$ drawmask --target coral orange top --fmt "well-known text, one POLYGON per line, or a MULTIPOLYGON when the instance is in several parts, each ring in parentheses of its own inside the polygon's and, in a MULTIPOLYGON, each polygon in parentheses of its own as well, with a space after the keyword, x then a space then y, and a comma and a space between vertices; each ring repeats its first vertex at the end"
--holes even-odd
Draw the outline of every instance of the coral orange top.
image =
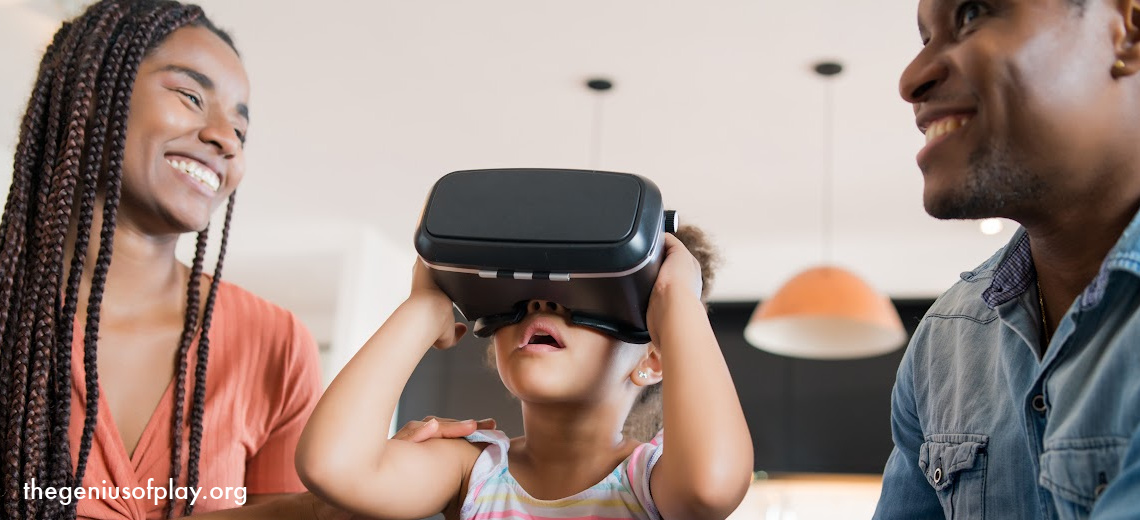
MULTIPOLYGON (((319 358, 315 342, 305 327, 290 313, 234 285, 221 282, 212 319, 198 485, 202 491, 194 506, 194 514, 239 506, 235 489, 244 487, 247 495, 304 492, 294 467, 294 452, 299 436, 321 393, 319 358)), ((174 384, 172 380, 144 430, 133 455, 128 457, 106 401, 100 396, 95 433, 83 481, 87 496, 93 487, 100 496, 78 500, 79 519, 163 519, 169 485, 174 384)), ((73 461, 77 461, 86 397, 83 368, 82 324, 77 323, 73 342, 70 441, 73 461)), ((197 342, 190 348, 180 487, 184 489, 189 446, 189 422, 197 342)))

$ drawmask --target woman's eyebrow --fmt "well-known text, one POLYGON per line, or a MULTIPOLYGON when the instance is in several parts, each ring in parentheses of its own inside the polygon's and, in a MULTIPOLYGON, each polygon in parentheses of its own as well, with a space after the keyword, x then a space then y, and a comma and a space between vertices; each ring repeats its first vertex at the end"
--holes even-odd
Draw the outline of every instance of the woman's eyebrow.
POLYGON ((193 69, 183 66, 172 64, 170 64, 163 67, 158 71, 163 72, 174 72, 182 74, 197 82, 203 89, 212 91, 215 85, 213 81, 206 75, 193 69))

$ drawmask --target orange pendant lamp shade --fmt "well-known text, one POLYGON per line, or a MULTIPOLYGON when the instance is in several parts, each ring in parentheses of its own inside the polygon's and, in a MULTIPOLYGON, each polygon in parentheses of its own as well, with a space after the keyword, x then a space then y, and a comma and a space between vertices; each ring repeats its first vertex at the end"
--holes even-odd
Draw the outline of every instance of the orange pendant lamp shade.
POLYGON ((888 298, 878 293, 859 277, 844 269, 824 266, 808 269, 790 280, 772 297, 756 308, 744 332, 745 338, 753 346, 772 353, 793 357, 817 359, 850 359, 884 354, 899 348, 908 338, 897 311, 888 298))

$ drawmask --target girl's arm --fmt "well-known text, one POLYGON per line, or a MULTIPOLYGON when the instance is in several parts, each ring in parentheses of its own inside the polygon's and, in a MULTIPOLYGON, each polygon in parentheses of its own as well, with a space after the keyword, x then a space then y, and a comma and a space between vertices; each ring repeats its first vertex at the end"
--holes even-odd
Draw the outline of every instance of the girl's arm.
POLYGON ((466 331, 465 325, 454 323, 451 302, 432 282, 425 268, 417 260, 411 294, 338 374, 319 402, 301 436, 296 455, 297 470, 303 482, 315 495, 336 505, 360 514, 393 519, 418 519, 438 513, 458 497, 464 479, 481 450, 462 439, 434 439, 419 443, 387 439, 389 425, 401 392, 414 369, 429 347, 448 348, 466 331))
POLYGON ((700 298, 700 265, 678 239, 666 233, 666 255, 651 295, 647 319, 653 342, 661 352, 663 379, 664 422, 666 435, 662 453, 651 474, 650 483, 653 499, 664 518, 723 519, 733 512, 743 499, 751 479, 753 456, 751 438, 734 385, 700 298))

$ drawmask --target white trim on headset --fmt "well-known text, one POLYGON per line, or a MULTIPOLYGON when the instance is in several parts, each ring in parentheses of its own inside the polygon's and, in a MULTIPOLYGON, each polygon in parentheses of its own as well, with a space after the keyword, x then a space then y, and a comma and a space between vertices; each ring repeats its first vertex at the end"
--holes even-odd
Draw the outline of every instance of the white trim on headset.
MULTIPOLYGON (((617 278, 626 276, 641 270, 654 259, 664 241, 661 237, 665 233, 660 233, 656 237, 649 255, 636 266, 627 270, 615 273, 550 273, 549 277, 550 281, 569 281, 573 279, 604 278, 617 278)), ((441 271, 477 275, 481 278, 498 278, 499 269, 480 269, 449 266, 430 263, 422 258, 418 257, 421 262, 429 268, 441 271)), ((507 270, 512 272, 512 279, 527 280, 534 279, 534 271, 519 271, 507 270)))

